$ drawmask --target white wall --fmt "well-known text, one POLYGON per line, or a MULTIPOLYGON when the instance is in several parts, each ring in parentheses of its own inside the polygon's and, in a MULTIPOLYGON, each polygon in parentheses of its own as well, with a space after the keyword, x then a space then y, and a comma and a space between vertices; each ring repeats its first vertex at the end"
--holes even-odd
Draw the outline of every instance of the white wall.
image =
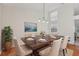
POLYGON ((1 49, 1 31, 2 25, 1 27, 2 24, 2 20, 1 22, 2 18, 2 6, 0 4, 0 51, 1 49))
POLYGON ((43 30, 47 32, 48 32, 48 27, 47 29, 48 25, 45 23, 39 23, 38 20, 40 16, 41 18, 41 13, 35 11, 31 11, 27 9, 19 8, 21 7, 11 6, 4 6, 3 9, 3 14, 2 27, 9 25, 11 26, 14 32, 14 36, 18 39, 19 39, 25 35, 24 30, 24 22, 30 22, 37 23, 37 25, 38 29, 37 27, 38 33, 43 30))
POLYGON ((59 26, 58 31, 61 35, 66 35, 70 36, 70 43, 73 44, 74 44, 74 34, 75 28, 74 27, 75 23, 74 25, 73 12, 73 5, 71 4, 65 4, 59 8, 58 11, 58 23, 59 21, 58 28, 59 26))

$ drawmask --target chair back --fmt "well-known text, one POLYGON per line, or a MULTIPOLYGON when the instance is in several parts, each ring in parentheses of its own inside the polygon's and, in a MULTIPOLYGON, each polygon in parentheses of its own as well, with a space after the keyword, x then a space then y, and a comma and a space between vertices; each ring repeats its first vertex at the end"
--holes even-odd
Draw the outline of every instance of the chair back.
POLYGON ((21 55, 22 52, 20 51, 22 50, 18 41, 20 40, 15 40, 14 38, 15 47, 16 51, 16 55, 19 55, 17 56, 21 55))
POLYGON ((50 56, 58 56, 59 54, 59 52, 61 44, 62 38, 59 39, 54 41, 52 45, 52 48, 50 56))
POLYGON ((64 49, 67 47, 68 39, 69 37, 68 36, 64 36, 64 40, 62 41, 61 48, 64 49))

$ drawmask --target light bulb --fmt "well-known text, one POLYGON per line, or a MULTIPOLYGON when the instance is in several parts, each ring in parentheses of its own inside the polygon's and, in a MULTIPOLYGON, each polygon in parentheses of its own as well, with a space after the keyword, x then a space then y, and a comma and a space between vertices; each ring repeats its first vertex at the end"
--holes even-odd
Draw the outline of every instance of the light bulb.
POLYGON ((40 22, 40 20, 37 21, 40 22))
POLYGON ((42 22, 45 23, 45 21, 42 22))
POLYGON ((48 23, 47 21, 46 23, 48 23))

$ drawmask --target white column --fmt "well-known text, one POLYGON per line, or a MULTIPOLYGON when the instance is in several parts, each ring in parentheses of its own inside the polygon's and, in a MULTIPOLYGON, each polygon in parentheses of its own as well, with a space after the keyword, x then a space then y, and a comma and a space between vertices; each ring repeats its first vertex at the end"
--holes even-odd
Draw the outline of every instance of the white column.
POLYGON ((74 25, 73 12, 73 4, 63 4, 63 6, 61 6, 58 10, 58 23, 59 21, 58 26, 58 31, 60 34, 61 35, 68 35, 70 38, 70 43, 73 44, 74 44, 74 32, 75 30, 74 25))

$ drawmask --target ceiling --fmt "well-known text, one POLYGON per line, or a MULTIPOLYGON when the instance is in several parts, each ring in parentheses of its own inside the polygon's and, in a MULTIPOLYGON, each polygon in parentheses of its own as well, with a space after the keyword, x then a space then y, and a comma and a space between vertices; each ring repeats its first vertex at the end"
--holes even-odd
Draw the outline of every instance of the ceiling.
MULTIPOLYGON (((38 11, 39 12, 43 11, 43 3, 12 3, 14 4, 8 3, 2 4, 5 6, 16 6, 22 8, 29 9, 33 11, 38 11)), ((58 3, 45 3, 45 11, 47 12, 51 11, 56 8, 60 6, 62 4, 58 3)))
MULTIPOLYGON (((14 6, 26 9, 33 11, 35 11, 43 13, 43 3, 6 3, 2 5, 7 6, 14 6)), ((47 13, 61 6, 62 5, 64 4, 62 3, 45 3, 45 12, 47 13)), ((73 3, 74 9, 74 15, 79 15, 79 3, 73 3)))

